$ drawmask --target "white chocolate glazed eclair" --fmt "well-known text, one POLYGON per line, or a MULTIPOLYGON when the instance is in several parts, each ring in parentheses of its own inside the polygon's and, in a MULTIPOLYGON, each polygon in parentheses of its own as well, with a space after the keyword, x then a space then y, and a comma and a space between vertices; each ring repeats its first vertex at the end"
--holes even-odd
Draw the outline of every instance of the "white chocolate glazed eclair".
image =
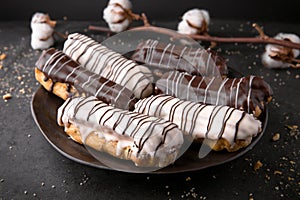
POLYGON ((126 87, 134 93, 136 98, 143 98, 148 96, 152 94, 153 90, 153 86, 152 85, 153 79, 151 71, 147 68, 134 62, 111 50, 87 36, 76 33, 72 33, 74 34, 70 34, 64 44, 63 52, 82 65, 89 70, 121 85, 126 87))
POLYGON ((273 92, 269 84, 265 82, 262 78, 252 75, 247 77, 235 78, 226 78, 224 79, 212 77, 198 76, 194 76, 176 71, 171 71, 164 74, 156 83, 156 93, 161 94, 165 94, 179 98, 183 100, 187 100, 206 104, 217 105, 225 105, 239 109, 255 115, 257 118, 265 109, 266 103, 270 102, 273 96, 273 92))
POLYGON ((57 120, 59 125, 65 127, 65 131, 74 140, 80 143, 83 143, 97 150, 105 152, 119 158, 133 161, 138 166, 155 166, 164 167, 174 162, 183 143, 183 134, 175 124, 162 119, 115 108, 104 103, 93 97, 81 98, 67 99, 63 105, 58 110, 57 120))
POLYGON ((134 111, 152 116, 159 117, 172 122, 178 125, 185 135, 192 135, 195 140, 206 139, 212 143, 210 144, 216 143, 211 147, 215 150, 221 150, 225 148, 229 151, 235 151, 250 144, 253 137, 255 137, 261 130, 261 122, 253 117, 252 115, 234 108, 226 106, 218 106, 206 105, 188 101, 181 100, 172 96, 162 95, 155 96, 152 96, 138 101, 135 105, 135 109, 134 111))

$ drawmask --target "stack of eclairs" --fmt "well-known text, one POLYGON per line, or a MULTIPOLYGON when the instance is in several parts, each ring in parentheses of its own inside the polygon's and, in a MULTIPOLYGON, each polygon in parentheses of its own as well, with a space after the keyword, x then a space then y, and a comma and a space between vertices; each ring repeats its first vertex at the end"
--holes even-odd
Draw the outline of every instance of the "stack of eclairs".
POLYGON ((262 78, 255 76, 232 78, 227 76, 228 70, 225 60, 215 53, 208 50, 168 44, 153 40, 142 41, 129 59, 86 36, 78 33, 72 33, 66 40, 62 51, 52 48, 44 50, 36 63, 35 74, 37 80, 45 89, 61 98, 65 102, 57 109, 57 122, 74 141, 83 144, 121 159, 130 160, 137 166, 148 167, 164 167, 174 162, 178 156, 186 137, 192 137, 195 143, 206 141, 214 151, 225 151, 232 152, 248 146, 251 142, 262 130, 262 123, 258 117, 266 110, 265 105, 272 99, 272 91, 270 87, 262 78), (208 61, 213 62, 216 69, 208 68, 208 61), (153 72, 157 70, 161 72, 154 83, 155 76, 153 72))

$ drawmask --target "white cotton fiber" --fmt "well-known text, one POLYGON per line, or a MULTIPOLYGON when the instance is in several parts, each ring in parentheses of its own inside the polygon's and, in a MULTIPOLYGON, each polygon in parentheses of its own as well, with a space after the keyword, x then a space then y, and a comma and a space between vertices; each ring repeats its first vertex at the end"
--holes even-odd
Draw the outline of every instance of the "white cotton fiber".
POLYGON ((123 8, 127 9, 131 9, 132 7, 132 5, 130 1, 128 0, 110 0, 108 4, 110 5, 115 4, 120 4, 123 8))
POLYGON ((126 0, 110 0, 108 5, 103 11, 103 18, 107 23, 111 31, 116 32, 120 32, 126 30, 130 24, 131 20, 129 16, 126 14, 126 10, 123 9, 129 9, 131 8, 131 4, 130 1, 126 0))
POLYGON ((32 31, 31 38, 31 47, 34 49, 42 49, 40 50, 46 49, 50 47, 54 44, 54 40, 53 36, 54 28, 56 22, 51 20, 48 14, 38 12, 33 15, 30 25, 32 31))
POLYGON ((210 21, 210 17, 208 11, 201 9, 196 8, 186 11, 182 17, 182 21, 180 21, 177 28, 179 33, 184 34, 197 34, 202 31, 206 31, 208 24, 209 26, 210 21))

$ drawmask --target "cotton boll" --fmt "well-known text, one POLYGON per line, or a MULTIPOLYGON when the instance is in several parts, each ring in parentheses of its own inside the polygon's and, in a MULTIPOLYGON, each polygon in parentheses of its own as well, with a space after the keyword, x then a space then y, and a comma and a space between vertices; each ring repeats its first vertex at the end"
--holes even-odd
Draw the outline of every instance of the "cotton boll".
MULTIPOLYGON (((131 3, 128 1, 129 2, 122 0, 124 1, 117 2, 119 1, 112 1, 118 3, 111 4, 111 1, 109 4, 103 11, 103 18, 107 23, 111 31, 116 32, 120 32, 126 30, 130 24, 132 19, 131 18, 126 11, 121 3, 131 3)), ((128 8, 128 5, 124 5, 127 6, 128 8)))
POLYGON ((45 23, 49 25, 54 28, 56 24, 56 21, 51 20, 49 15, 47 14, 42 13, 38 12, 36 13, 32 16, 31 23, 31 29, 33 25, 39 23, 45 23))
POLYGON ((104 20, 108 23, 117 23, 124 20, 126 17, 124 13, 124 11, 121 7, 113 5, 109 5, 109 6, 105 8, 103 12, 103 16, 104 20))
MULTIPOLYGON (((266 67, 271 68, 285 68, 290 67, 293 63, 287 58, 294 58, 298 57, 300 53, 298 49, 292 49, 282 46, 270 44, 265 45, 265 51, 262 56, 262 62, 266 67)), ((286 40, 297 43, 300 43, 300 38, 296 35, 294 34, 280 33, 273 38, 281 40, 286 40)))
POLYGON ((208 26, 210 23, 210 16, 208 11, 206 10, 201 10, 201 12, 205 20, 205 21, 207 24, 208 26))
POLYGON ((54 29, 52 27, 45 23, 34 23, 31 25, 32 31, 33 34, 34 32, 34 37, 36 37, 40 39, 44 39, 49 37, 53 35, 54 29))
POLYGON ((296 34, 286 33, 279 33, 273 38, 279 39, 283 39, 281 40, 288 39, 293 42, 298 43, 300 43, 300 39, 296 34))
POLYGON ((123 31, 126 30, 130 23, 131 22, 127 19, 126 18, 123 22, 119 23, 109 23, 108 25, 111 31, 114 32, 118 33, 123 31))
POLYGON ((184 21, 179 22, 178 27, 178 32, 182 34, 197 34, 198 32, 198 30, 197 29, 190 26, 189 25, 187 22, 188 21, 182 20, 184 21))
POLYGON ((182 17, 182 21, 179 23, 177 28, 179 33, 186 34, 202 34, 206 32, 207 32, 207 28, 210 21, 210 19, 208 11, 195 8, 196 9, 192 9, 184 13, 184 14, 182 17))
POLYGON ((51 20, 48 14, 37 12, 32 17, 31 21, 30 26, 32 30, 31 39, 31 45, 33 49, 46 49, 50 47, 54 44, 54 40, 53 36, 54 28, 56 24, 56 21, 51 20))
POLYGON ((202 10, 195 8, 196 9, 192 9, 186 12, 182 17, 183 20, 187 21, 194 26, 200 28, 204 25, 203 22, 205 22, 207 26, 209 23, 210 19, 208 11, 204 10, 202 10))
MULTIPOLYGON (((300 39, 297 35, 288 33, 279 33, 273 38, 283 40, 288 40, 295 43, 300 43, 300 39)), ((298 49, 293 49, 292 52, 293 52, 294 58, 299 56, 299 52, 300 53, 298 49)))
POLYGON ((128 0, 110 0, 108 4, 110 5, 117 4, 121 5, 123 8, 127 9, 131 9, 132 7, 132 5, 130 1, 128 0))
POLYGON ((54 38, 52 37, 50 37, 46 40, 42 40, 37 37, 33 34, 32 33, 31 40, 31 47, 36 50, 39 49, 44 50, 42 49, 46 49, 50 47, 54 44, 54 38))

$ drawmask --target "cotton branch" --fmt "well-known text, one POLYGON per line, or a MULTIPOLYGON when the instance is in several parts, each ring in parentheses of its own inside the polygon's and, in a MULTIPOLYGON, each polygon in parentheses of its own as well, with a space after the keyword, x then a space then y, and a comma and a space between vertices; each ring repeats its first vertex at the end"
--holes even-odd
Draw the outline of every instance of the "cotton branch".
MULTIPOLYGON (((186 35, 193 39, 198 40, 211 42, 224 43, 259 43, 274 44, 282 46, 289 47, 295 49, 300 49, 300 43, 294 43, 289 41, 276 39, 267 36, 262 32, 258 31, 260 32, 260 36, 258 37, 220 37, 205 35, 186 35)), ((148 27, 140 26, 141 27, 136 27, 131 29, 131 30, 144 31, 151 31, 158 32, 164 34, 168 34, 171 36, 179 37, 178 36, 179 33, 174 34, 170 35, 170 33, 172 32, 166 31, 165 30, 158 27, 152 26, 148 27)), ((252 26, 256 27, 259 26, 255 24, 252 26)))
MULTIPOLYGON (((296 43, 284 40, 275 39, 266 35, 265 34, 262 30, 257 24, 253 24, 253 27, 257 30, 260 35, 257 37, 221 37, 206 35, 196 35, 198 34, 187 35, 176 33, 170 31, 166 31, 167 29, 150 25, 146 17, 146 22, 144 26, 141 26, 130 28, 130 30, 141 31, 151 31, 155 32, 169 35, 173 37, 182 37, 187 36, 193 39, 198 40, 211 42, 224 43, 257 43, 274 44, 278 45, 295 49, 300 49, 300 43, 296 43)), ((108 33, 112 33, 110 30, 104 27, 89 26, 88 29, 90 30, 104 32, 108 33)))

